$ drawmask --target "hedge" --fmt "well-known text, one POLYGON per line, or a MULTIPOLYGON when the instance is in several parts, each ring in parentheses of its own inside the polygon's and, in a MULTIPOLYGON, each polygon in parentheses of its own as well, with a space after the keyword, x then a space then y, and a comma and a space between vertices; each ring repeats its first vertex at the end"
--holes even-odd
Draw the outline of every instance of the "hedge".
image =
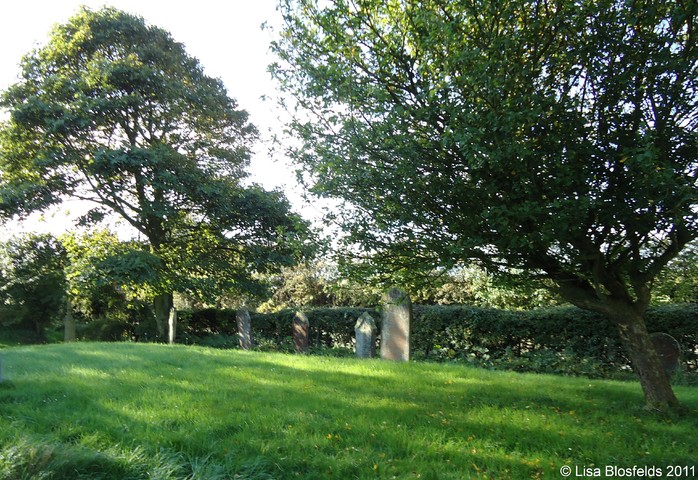
MULTIPOLYGON (((609 372, 629 369, 629 363, 615 326, 602 315, 572 307, 563 307, 522 312, 515 312, 459 306, 415 306, 412 328, 412 355, 428 358, 471 360, 475 363, 498 366, 504 361, 513 364, 514 369, 558 372, 570 368, 566 373, 607 376, 609 372), (542 365, 532 368, 524 362, 516 362, 522 358, 550 364, 548 369, 541 369, 542 365)), ((681 346, 686 367, 690 370, 698 370, 698 304, 653 307, 647 311, 646 320, 649 332, 665 332, 675 337, 681 346)))
MULTIPOLYGON (((414 358, 439 360, 462 361, 495 367, 601 376, 607 376, 608 372, 627 370, 629 363, 614 325, 600 315, 573 307, 563 307, 520 312, 464 306, 429 306, 415 305, 413 309, 413 319, 411 327, 411 353, 414 358)), ((304 311, 310 322, 310 348, 354 348, 354 322, 364 312, 371 313, 380 329, 380 314, 377 310, 361 308, 313 308, 304 311)), ((677 339, 682 347, 684 361, 689 370, 698 370, 698 304, 653 307, 647 311, 646 321, 650 332, 665 332, 677 339)), ((234 310, 205 309, 180 313, 179 340, 185 343, 201 343, 232 348, 235 344, 236 322, 234 310), (227 339, 211 339, 210 336, 223 336, 227 339)), ((296 310, 285 310, 275 313, 250 315, 256 344, 266 349, 291 350, 292 325, 296 310)))
MULTIPOLYGON (((376 319, 380 317, 376 310, 363 308, 313 308, 304 311, 308 318, 310 327, 309 336, 310 346, 316 348, 352 348, 354 343, 354 327, 356 320, 362 313, 367 312, 376 319)), ((186 343, 201 343, 203 339, 216 335, 235 335, 237 331, 236 310, 203 309, 194 311, 179 311, 178 339, 186 343)), ((291 345, 292 326, 297 310, 286 309, 275 313, 262 314, 251 313, 251 322, 255 343, 268 346, 275 345, 282 349, 291 345)))

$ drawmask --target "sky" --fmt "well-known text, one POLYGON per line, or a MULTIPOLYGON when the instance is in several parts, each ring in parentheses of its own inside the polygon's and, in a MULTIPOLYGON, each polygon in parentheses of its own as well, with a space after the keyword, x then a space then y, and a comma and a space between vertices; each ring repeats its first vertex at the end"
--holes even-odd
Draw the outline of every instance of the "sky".
MULTIPOLYGON (((309 218, 317 213, 312 207, 303 203, 293 170, 285 159, 271 159, 268 150, 271 132, 279 132, 283 126, 277 119, 279 113, 273 100, 262 101, 263 95, 274 97, 275 87, 266 67, 275 60, 268 48, 274 33, 260 28, 263 23, 279 28, 282 16, 276 9, 276 0, 97 0, 20 0, 0 2, 0 91, 17 81, 21 57, 36 47, 45 44, 53 25, 63 23, 83 5, 95 10, 107 5, 142 16, 147 22, 169 31, 175 40, 184 44, 188 54, 199 59, 207 75, 219 78, 224 82, 230 96, 236 99, 241 107, 250 113, 252 121, 262 133, 262 141, 257 145, 251 168, 252 180, 268 189, 279 188, 284 190, 296 209, 309 218)), ((49 223, 68 223, 67 219, 55 216, 49 223)))

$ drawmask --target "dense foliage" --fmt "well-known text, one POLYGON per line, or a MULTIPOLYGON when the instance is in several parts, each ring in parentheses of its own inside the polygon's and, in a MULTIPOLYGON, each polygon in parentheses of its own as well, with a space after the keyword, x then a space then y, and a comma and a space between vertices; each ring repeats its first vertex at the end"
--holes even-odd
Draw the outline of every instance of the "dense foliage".
POLYGON ((289 149, 315 193, 339 199, 346 205, 339 218, 358 254, 371 261, 370 267, 392 273, 478 262, 494 272, 547 278, 554 281, 567 302, 603 314, 616 323, 651 408, 666 408, 677 404, 649 339, 643 316, 650 303, 653 282, 665 267, 698 233, 696 206, 698 202, 698 51, 695 28, 698 23, 698 6, 695 2, 594 0, 345 1, 287 0, 280 2, 286 25, 274 47, 280 61, 272 68, 294 117, 289 129, 298 142, 289 149))
POLYGON ((295 262, 295 252, 306 231, 306 224, 290 212, 290 205, 282 194, 243 184, 257 131, 220 81, 206 75, 201 65, 168 32, 148 24, 141 18, 108 7, 95 12, 84 7, 64 24, 55 26, 47 43, 22 58, 20 80, 0 95, 0 105, 10 116, 0 126, 0 218, 23 217, 32 212, 44 210, 71 198, 84 201, 91 208, 78 223, 91 225, 110 215, 117 215, 145 240, 122 261, 122 267, 137 262, 147 276, 161 336, 172 301, 172 292, 179 290, 210 298, 223 289, 252 290, 258 287, 252 276, 255 271, 268 271, 295 262))
MULTIPOLYGON (((448 271, 432 271, 423 273, 419 282, 410 288, 412 300, 417 303, 428 304, 460 304, 507 309, 529 309, 561 304, 562 300, 553 290, 536 282, 507 282, 475 265, 448 271)), ((288 308, 321 307, 369 307, 379 304, 386 286, 377 275, 366 275, 361 279, 344 276, 339 268, 325 262, 320 261, 287 268, 269 278, 271 297, 255 308, 260 311, 273 311, 288 308)))
POLYGON ((43 338, 45 328, 60 318, 65 311, 66 289, 65 269, 67 262, 67 256, 64 248, 55 238, 49 235, 28 234, 11 240, 0 245, 0 326, 31 327, 39 338, 43 338))

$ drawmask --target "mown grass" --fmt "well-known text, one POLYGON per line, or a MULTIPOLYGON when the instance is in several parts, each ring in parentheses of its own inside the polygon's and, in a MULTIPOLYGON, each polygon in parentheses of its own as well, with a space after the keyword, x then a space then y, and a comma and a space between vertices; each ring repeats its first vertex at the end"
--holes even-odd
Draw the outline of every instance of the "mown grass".
POLYGON ((684 415, 667 417, 644 411, 638 384, 488 371, 456 366, 328 358, 163 345, 80 343, 76 344, 2 348, 7 383, 0 385, 0 478, 209 479, 367 479, 560 478, 559 469, 564 465, 593 467, 691 465, 698 456, 698 388, 677 387, 675 391, 687 410, 684 415))

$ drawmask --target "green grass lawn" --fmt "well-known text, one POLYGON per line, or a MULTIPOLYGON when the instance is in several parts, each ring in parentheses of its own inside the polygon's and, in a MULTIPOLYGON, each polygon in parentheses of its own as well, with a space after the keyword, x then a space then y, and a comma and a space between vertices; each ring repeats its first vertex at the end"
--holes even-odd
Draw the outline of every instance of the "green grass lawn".
POLYGON ((366 479, 563 478, 558 471, 565 465, 581 468, 693 465, 698 456, 698 387, 676 387, 676 394, 689 411, 680 416, 664 417, 643 411, 639 384, 551 376, 493 372, 457 366, 328 358, 148 344, 77 343, 0 349, 7 381, 0 386, 0 478, 209 479, 366 479))

